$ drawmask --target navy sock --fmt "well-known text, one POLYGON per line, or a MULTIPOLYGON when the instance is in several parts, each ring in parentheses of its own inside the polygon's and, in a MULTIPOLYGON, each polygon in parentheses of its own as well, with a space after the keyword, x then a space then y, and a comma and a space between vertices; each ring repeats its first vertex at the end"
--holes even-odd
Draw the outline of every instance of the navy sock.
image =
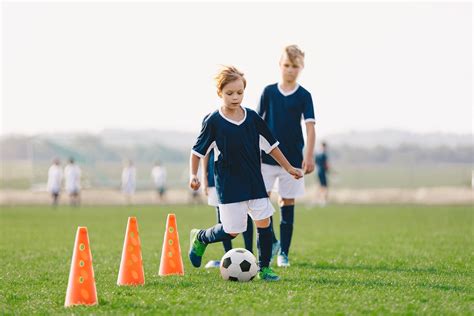
POLYGON ((271 256, 272 248, 272 231, 271 226, 264 228, 257 228, 257 244, 259 256, 258 261, 260 268, 267 267, 269 266, 271 256))
POLYGON ((248 215, 247 216, 247 229, 243 234, 244 241, 245 245, 245 248, 249 251, 253 253, 253 231, 254 227, 253 226, 253 222, 252 218, 248 215))
POLYGON ((225 232, 222 224, 217 224, 205 230, 201 230, 198 232, 197 239, 203 243, 208 244, 214 243, 226 240, 230 240, 234 238, 235 237, 225 232))
POLYGON ((287 255, 289 254, 289 250, 291 242, 293 230, 294 216, 294 205, 288 205, 280 207, 281 213, 280 232, 281 252, 287 255))
POLYGON ((277 241, 273 226, 273 216, 271 216, 270 219, 270 226, 272 230, 272 243, 276 243, 277 241))
MULTIPOLYGON (((222 241, 225 253, 232 249, 232 243, 231 239, 227 239, 222 241)), ((220 225, 221 224, 220 213, 219 207, 218 206, 216 207, 217 221, 220 225)))

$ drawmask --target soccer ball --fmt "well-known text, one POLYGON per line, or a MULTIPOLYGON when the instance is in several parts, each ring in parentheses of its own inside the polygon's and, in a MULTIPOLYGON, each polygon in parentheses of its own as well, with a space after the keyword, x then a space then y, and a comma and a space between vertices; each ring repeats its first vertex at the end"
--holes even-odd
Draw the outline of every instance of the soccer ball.
POLYGON ((255 256, 247 250, 242 248, 236 248, 229 251, 222 257, 220 267, 220 272, 223 279, 233 281, 246 282, 252 280, 258 272, 258 267, 255 256))

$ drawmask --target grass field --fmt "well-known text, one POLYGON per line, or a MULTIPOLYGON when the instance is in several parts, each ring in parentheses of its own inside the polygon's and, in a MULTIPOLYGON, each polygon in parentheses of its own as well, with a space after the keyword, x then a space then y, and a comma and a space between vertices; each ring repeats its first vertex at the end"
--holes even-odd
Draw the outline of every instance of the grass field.
MULTIPOLYGON (((152 207, 148 206, 120 207, 85 207, 80 209, 36 207, 2 207, 0 214, 0 252, 1 264, 0 287, 0 314, 213 314, 461 314, 474 314, 473 269, 473 206, 449 207, 395 206, 330 206, 326 208, 297 208, 296 228, 291 255, 291 266, 288 270, 277 269, 283 280, 277 283, 267 283, 256 280, 249 283, 226 282, 220 279, 218 270, 193 269, 187 259, 188 233, 191 228, 208 226, 214 222, 214 211, 208 206, 194 206, 152 207), (63 307, 75 233, 78 225, 88 226, 99 300, 99 306, 67 309, 63 307), (142 288, 119 287, 115 285, 118 271, 126 223, 128 215, 137 215, 142 244, 146 283, 142 288), (180 277, 161 277, 157 276, 167 212, 176 212, 186 276, 180 277)), ((204 260, 217 259, 224 253, 219 243, 209 247, 204 260)), ((242 238, 238 237, 235 246, 243 246, 242 238)))

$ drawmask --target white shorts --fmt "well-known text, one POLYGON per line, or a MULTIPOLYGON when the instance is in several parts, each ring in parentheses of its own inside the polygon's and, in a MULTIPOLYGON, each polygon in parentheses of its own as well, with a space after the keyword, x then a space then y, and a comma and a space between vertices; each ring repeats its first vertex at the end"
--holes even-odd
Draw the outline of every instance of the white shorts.
POLYGON ((208 187, 208 205, 213 206, 215 207, 219 205, 219 203, 216 188, 214 187, 208 187))
MULTIPOLYGON (((293 199, 299 197, 303 196, 305 194, 304 177, 299 179, 295 179, 279 165, 262 164, 261 167, 262 174, 267 192, 278 192, 281 198, 293 199)), ((298 170, 302 171, 301 169, 298 170)))
POLYGON ((239 233, 247 231, 247 213, 254 220, 261 220, 272 216, 275 211, 269 198, 262 198, 258 199, 226 204, 219 204, 220 217, 225 233, 239 233))

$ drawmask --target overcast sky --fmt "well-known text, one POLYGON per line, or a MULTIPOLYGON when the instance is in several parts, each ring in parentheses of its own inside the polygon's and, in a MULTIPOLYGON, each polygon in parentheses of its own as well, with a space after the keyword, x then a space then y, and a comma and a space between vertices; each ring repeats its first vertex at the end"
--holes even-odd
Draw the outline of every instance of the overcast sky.
POLYGON ((220 63, 236 65, 246 74, 248 84, 243 105, 254 109, 265 85, 279 81, 278 61, 283 45, 297 43, 306 53, 306 66, 299 82, 313 94, 318 131, 320 135, 351 130, 367 130, 394 128, 417 132, 440 132, 472 133, 472 8, 469 2, 455 4, 405 3, 262 3, 258 4, 178 3, 115 3, 110 1, 103 3, 14 3, 2 2, 2 133, 98 132, 105 128, 141 129, 148 128, 198 131, 203 116, 220 105, 212 79, 220 63))

